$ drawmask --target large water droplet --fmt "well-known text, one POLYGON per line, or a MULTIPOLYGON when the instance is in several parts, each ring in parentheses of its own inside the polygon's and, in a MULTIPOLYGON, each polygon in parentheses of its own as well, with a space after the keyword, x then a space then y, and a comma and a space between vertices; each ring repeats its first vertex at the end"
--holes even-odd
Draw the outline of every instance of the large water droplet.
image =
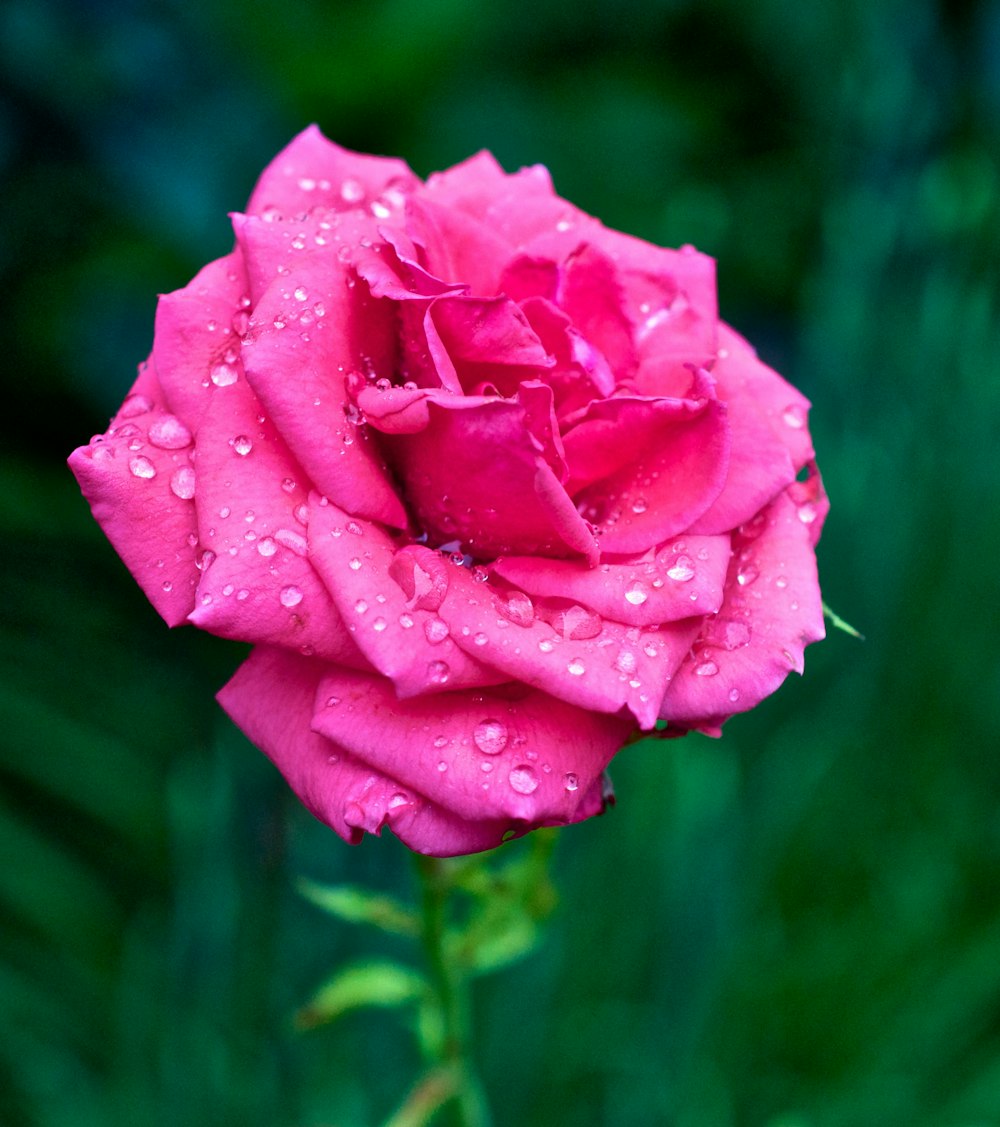
POLYGON ((232 441, 232 446, 235 453, 241 456, 247 456, 251 451, 253 447, 252 440, 247 436, 242 434, 235 437, 232 441))
POLYGON ((173 450, 181 449, 191 444, 192 436, 187 427, 176 417, 168 415, 157 419, 151 423, 148 429, 148 437, 150 442, 159 448, 173 450))
POLYGON ((584 662, 579 658, 574 658, 567 666, 567 670, 571 675, 580 676, 584 674, 586 670, 584 662))
POLYGON ((212 383, 216 386, 221 387, 230 386, 236 382, 238 378, 238 371, 236 367, 230 364, 223 362, 219 362, 213 366, 210 372, 210 378, 212 383))
POLYGON ((358 180, 351 178, 345 178, 341 184, 340 191, 340 195, 344 202, 351 204, 356 204, 365 198, 365 190, 363 185, 358 180))
POLYGON ((517 625, 524 627, 530 626, 534 619, 534 607, 531 599, 526 593, 515 590, 497 598, 496 603, 499 613, 507 620, 517 625))
POLYGON ((156 474, 156 469, 152 462, 144 456, 140 455, 131 459, 129 463, 130 472, 135 476, 142 479, 152 479, 156 474))
POLYGON ((531 795, 538 788, 538 780, 536 772, 530 765, 522 764, 512 769, 508 777, 510 785, 517 793, 524 795, 531 795))
POLYGON ((709 660, 701 663, 695 667, 694 671, 697 676, 714 676, 719 672, 718 665, 713 661, 709 660))
POLYGON ((194 470, 188 465, 177 469, 173 474, 170 481, 171 490, 179 499, 188 500, 194 498, 196 481, 194 470))
POLYGON ((800 429, 805 426, 806 418, 806 414, 803 408, 797 404, 791 404, 783 411, 782 418, 786 425, 794 429, 800 429))
POLYGON ((805 524, 812 524, 817 518, 817 510, 814 504, 810 502, 804 502, 798 509, 798 517, 801 522, 805 524))
POLYGON ((508 736, 508 731, 505 725, 497 719, 489 718, 479 723, 474 730, 473 737, 475 744, 484 754, 493 755, 499 754, 507 744, 508 736))
POLYGON ((291 608, 296 606, 303 601, 303 592, 297 587, 292 584, 281 589, 279 596, 281 604, 287 608, 291 608))
POLYGON ((636 582, 630 589, 626 591, 624 596, 626 601, 632 605, 639 606, 645 603, 648 598, 646 591, 640 583, 636 582))
POLYGON ((680 555, 676 560, 672 567, 666 572, 669 578, 678 582, 686 582, 693 578, 695 573, 691 559, 684 555, 680 555))
POLYGON ((438 644, 445 640, 449 634, 449 627, 441 618, 432 618, 425 621, 424 626, 425 635, 428 641, 432 644, 438 644))
POLYGON ((614 662, 614 667, 620 672, 627 675, 634 673, 637 667, 637 658, 636 653, 624 646, 619 652, 614 662))
POLYGON ((431 682, 437 684, 442 684, 446 683, 450 675, 450 668, 446 662, 440 661, 434 661, 428 664, 428 677, 431 682))
POLYGON ((759 570, 752 564, 747 564, 740 567, 737 573, 737 581, 740 586, 747 586, 753 583, 759 577, 759 570))
POLYGON ((569 792, 574 792, 578 790, 579 786, 578 776, 574 773, 566 773, 563 779, 565 790, 569 792))

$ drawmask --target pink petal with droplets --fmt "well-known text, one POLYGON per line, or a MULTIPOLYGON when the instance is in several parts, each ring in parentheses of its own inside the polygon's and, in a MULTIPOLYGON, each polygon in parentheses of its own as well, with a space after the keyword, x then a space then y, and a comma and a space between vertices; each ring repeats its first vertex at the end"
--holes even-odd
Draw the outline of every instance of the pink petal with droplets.
POLYGON ((152 360, 167 406, 194 430, 199 424, 217 384, 229 384, 243 377, 240 357, 241 335, 247 321, 248 285, 240 252, 236 251, 205 266, 186 287, 160 297, 157 307, 152 360))
POLYGON ((307 556, 307 525, 310 515, 308 478, 292 457, 269 421, 260 422, 260 407, 245 381, 217 389, 196 440, 199 481, 198 507, 200 543, 215 556, 202 575, 190 621, 205 631, 244 641, 263 642, 316 653, 323 658, 368 668, 307 556))
POLYGON ((705 622, 700 636, 665 694, 661 714, 669 726, 718 734, 719 727, 730 715, 751 709, 777 689, 790 671, 803 672, 803 647, 826 636, 809 525, 801 520, 799 508, 787 490, 733 537, 734 554, 727 582, 726 596, 719 614, 705 622))
POLYGON ((276 213, 283 216, 295 216, 318 206, 341 210, 367 206, 391 187, 407 193, 420 183, 403 160, 361 154, 345 149, 324 137, 314 124, 301 133, 272 160, 257 182, 247 208, 248 213, 257 215, 276 213))
POLYGON ((709 376, 698 372, 688 399, 623 396, 593 403, 563 439, 571 478, 567 484, 581 513, 596 526, 603 553, 637 553, 685 531, 708 509, 726 483, 730 438, 725 408, 714 397, 709 376))
POLYGON ((321 231, 314 216, 291 225, 245 218, 236 228, 252 275, 257 261, 283 260, 295 264, 294 279, 277 276, 255 306, 242 353, 247 379, 293 454, 320 491, 361 515, 401 528, 407 519, 375 441, 349 417, 350 402, 344 385, 347 374, 358 369, 392 372, 395 341, 391 306, 371 299, 364 284, 348 285, 352 277, 338 256, 337 228, 321 231), (329 241, 320 246, 314 244, 317 232, 329 241), (301 240, 298 250, 290 244, 301 240))
POLYGON ((594 569, 574 561, 552 560, 535 557, 504 557, 492 564, 490 570, 530 595, 568 598, 589 607, 605 618, 632 626, 649 626, 718 611, 723 597, 723 587, 730 558, 730 536, 722 535, 713 537, 685 536, 681 542, 671 543, 636 560, 601 564, 594 569))
POLYGON ((76 449, 67 461, 101 528, 158 613, 171 627, 183 623, 194 605, 194 594, 199 574, 196 561, 199 554, 195 508, 187 486, 193 482, 190 441, 179 446, 179 439, 164 446, 150 441, 150 431, 174 416, 164 414, 164 397, 150 365, 140 367, 140 374, 102 440, 76 449))
POLYGON ((519 689, 515 695, 487 689, 399 701, 386 680, 331 668, 319 686, 313 729, 341 744, 353 756, 462 817, 478 820, 514 820, 532 825, 571 822, 580 803, 628 734, 629 721, 589 713, 537 693, 519 689))
MULTIPOLYGON (((405 591, 390 572, 398 549, 390 537, 375 524, 354 518, 330 502, 314 504, 309 520, 309 559, 328 589, 356 645, 379 672, 390 678, 400 698, 470 686, 493 685, 507 679, 464 653, 446 633, 433 601, 419 590, 405 591)), ((455 567, 437 557, 443 569, 455 567)))
POLYGON ((352 757, 340 744, 310 729, 320 682, 330 667, 318 661, 268 647, 257 647, 217 696, 223 708, 252 741, 266 753, 310 812, 351 844, 358 844, 366 832, 378 835, 386 825, 414 851, 445 857, 476 852, 498 846, 512 827, 510 820, 464 819, 352 757))
MULTIPOLYGON (((627 707, 643 729, 654 726, 665 687, 698 633, 698 620, 688 618, 650 631, 607 620, 590 610, 564 599, 530 606, 519 602, 511 593, 477 581, 466 568, 456 568, 438 612, 458 645, 481 662, 526 685, 540 689, 568 703, 597 712, 616 713, 627 707)), ((428 549, 411 548, 414 554, 428 549)))
POLYGON ((732 528, 749 519, 794 480, 796 473, 814 456, 807 426, 809 401, 774 371, 758 360, 752 348, 727 326, 720 324, 720 352, 712 370, 717 383, 717 393, 727 406, 732 438, 729 471, 725 487, 709 509, 693 524, 693 531, 712 533, 732 528))

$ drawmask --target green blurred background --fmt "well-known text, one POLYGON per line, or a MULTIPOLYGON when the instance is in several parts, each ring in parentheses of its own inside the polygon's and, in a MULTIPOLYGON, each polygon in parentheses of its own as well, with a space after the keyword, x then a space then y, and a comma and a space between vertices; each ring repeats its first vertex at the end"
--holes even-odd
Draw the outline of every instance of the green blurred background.
POLYGON ((299 810, 268 763, 232 730, 211 698, 241 658, 241 647, 161 625, 97 529, 62 462, 70 449, 104 428, 150 344, 156 293, 176 288, 232 242, 225 212, 241 208, 262 166, 310 120, 351 148, 402 155, 423 175, 488 146, 507 168, 546 162, 561 193, 613 225, 670 246, 690 241, 718 258, 723 314, 814 401, 813 431, 834 508, 819 550, 826 600, 868 638, 837 634, 807 653, 807 673, 715 741, 699 738, 629 748, 614 765, 619 804, 609 816, 562 833, 554 867, 562 899, 539 952, 476 990, 480 1062, 499 1125, 735 1127, 983 1127, 1000 1124, 1000 732, 998 410, 1000 199, 1000 6, 975 0, 756 0, 574 0, 350 0, 260 4, 247 0, 7 0, 0 8, 0 325, 3 331, 2 558, 4 563, 0 699, 0 1122, 6 1127, 370 1127, 394 1108, 418 1066, 404 1021, 366 1013, 300 1036, 290 1016, 335 964, 366 951, 401 951, 321 914, 293 891, 299 875, 409 893, 406 851, 389 838, 352 851, 299 810))

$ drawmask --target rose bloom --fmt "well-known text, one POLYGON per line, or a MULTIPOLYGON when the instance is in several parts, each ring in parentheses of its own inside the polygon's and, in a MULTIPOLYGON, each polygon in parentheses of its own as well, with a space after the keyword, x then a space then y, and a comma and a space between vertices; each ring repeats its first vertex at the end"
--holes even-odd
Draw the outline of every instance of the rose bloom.
POLYGON ((802 665, 803 647, 825 634, 813 549, 827 510, 807 426, 808 402, 717 317, 713 260, 688 247, 669 251, 609 229, 556 195, 542 166, 507 175, 486 152, 422 183, 402 161, 349 153, 310 127, 264 171, 244 214, 234 214, 235 250, 159 301, 152 354, 106 433, 73 453, 70 464, 106 535, 163 618, 255 646, 218 699, 236 723, 268 754, 309 809, 350 843, 387 826, 412 849, 440 856, 480 851, 539 826, 571 823, 601 812, 609 797, 604 768, 636 731, 717 733, 729 716, 752 708, 802 665))

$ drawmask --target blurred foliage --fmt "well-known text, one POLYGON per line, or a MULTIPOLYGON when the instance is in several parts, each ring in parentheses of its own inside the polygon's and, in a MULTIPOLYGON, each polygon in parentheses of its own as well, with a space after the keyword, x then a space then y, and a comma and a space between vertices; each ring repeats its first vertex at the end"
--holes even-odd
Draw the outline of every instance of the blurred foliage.
POLYGON ((404 155, 422 175, 489 146, 508 168, 542 160, 565 195, 611 224, 671 246, 690 241, 719 258, 722 310, 815 404, 813 428, 834 510, 820 547, 825 599, 868 639, 837 635, 807 653, 807 676, 713 740, 631 746, 616 763, 617 810, 562 834, 555 864, 561 902, 539 953, 477 986, 481 1068, 500 1124, 708 1127, 983 1127, 1000 1124, 1000 654, 997 642, 1000 121, 1000 5, 982 0, 757 0, 532 1, 303 0, 279 7, 240 0, 8 0, 0 9, 0 322, 6 331, 0 466, 5 577, 0 693, 0 1122, 11 1127, 366 1126, 387 1115, 418 1067, 406 1032, 375 1012, 299 1035, 292 1016, 340 964, 397 957, 399 938, 354 930, 324 915, 294 890, 298 877, 408 898, 406 851, 390 839, 350 851, 297 807, 269 765, 229 727, 210 697, 240 659, 242 648, 161 625, 94 526, 61 460, 107 421, 150 343, 155 294, 177 287, 231 242, 225 214, 242 206, 262 166, 309 120, 349 147, 404 155))

